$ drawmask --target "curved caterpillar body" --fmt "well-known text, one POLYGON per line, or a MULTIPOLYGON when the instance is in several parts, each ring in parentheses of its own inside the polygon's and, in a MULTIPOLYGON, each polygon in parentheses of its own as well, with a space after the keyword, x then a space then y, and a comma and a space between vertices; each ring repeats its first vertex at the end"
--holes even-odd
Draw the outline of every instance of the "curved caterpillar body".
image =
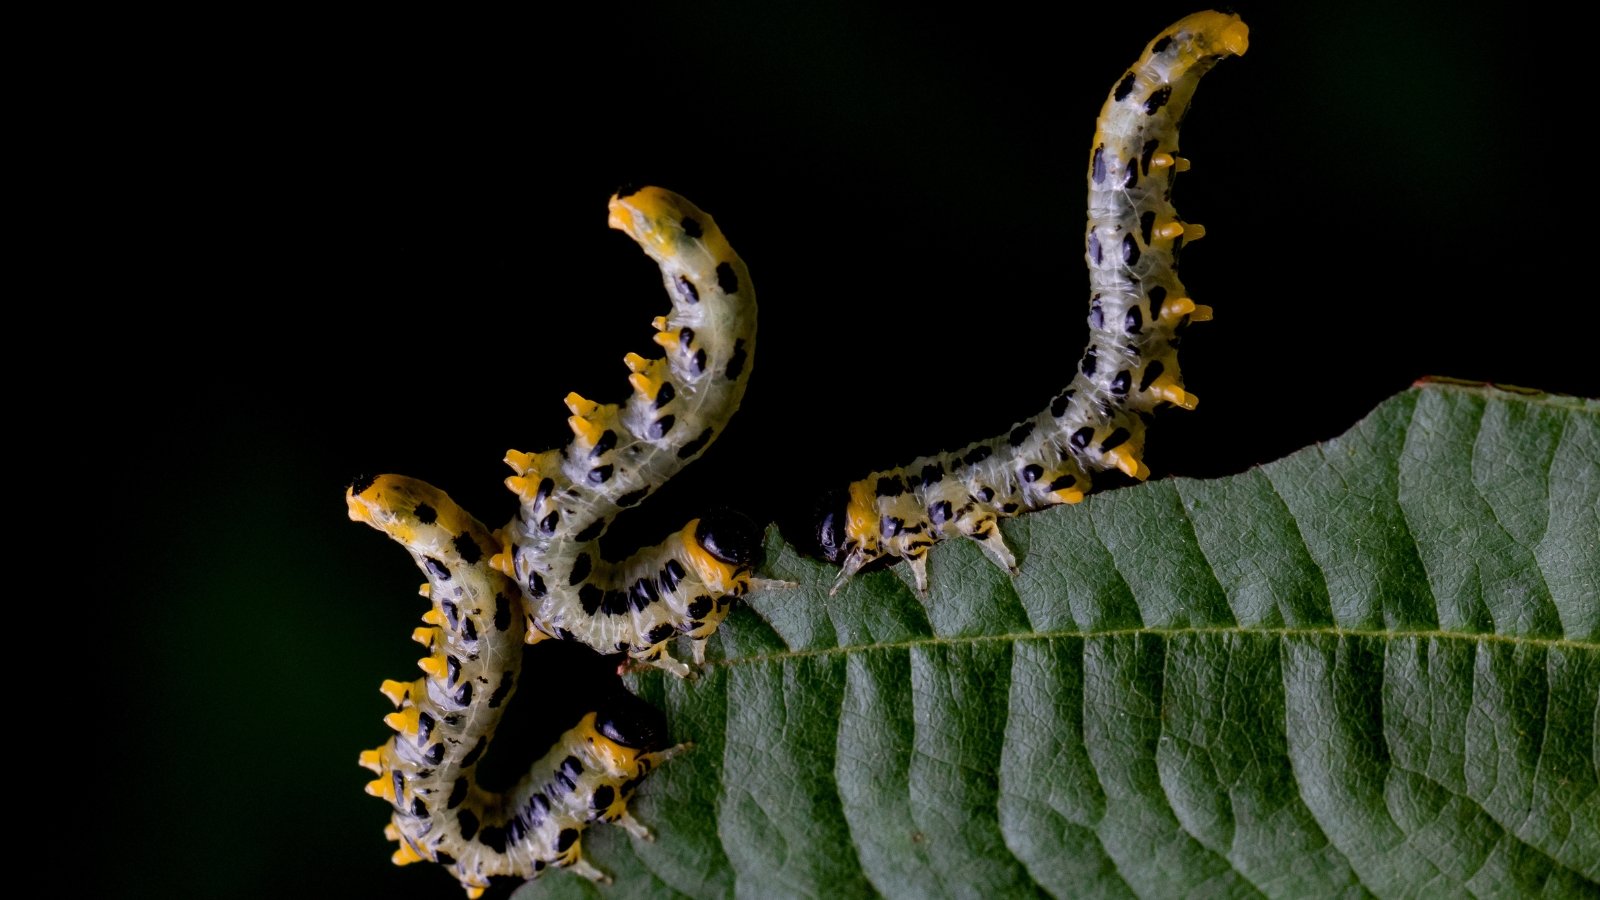
POLYGON ((574 439, 564 448, 537 454, 510 451, 505 459, 516 473, 505 482, 521 498, 521 511, 504 532, 506 551, 494 557, 494 566, 517 581, 529 599, 529 640, 551 637, 579 641, 604 653, 619 652, 683 676, 689 669, 666 652, 666 642, 681 633, 692 639, 695 662, 703 662, 704 642, 726 616, 731 600, 752 587, 751 568, 761 535, 746 519, 725 515, 694 521, 662 544, 619 563, 602 558, 597 542, 620 511, 635 505, 713 442, 737 408, 747 383, 755 342, 756 302, 747 270, 710 217, 678 195, 654 187, 612 197, 610 225, 627 233, 658 263, 674 310, 654 322, 666 358, 650 360, 631 353, 625 357, 634 394, 624 405, 599 404, 572 393, 566 397, 574 439))
POLYGON ((827 500, 816 527, 822 555, 843 567, 834 592, 865 565, 885 556, 909 559, 919 592, 927 590, 926 553, 934 543, 957 534, 974 540, 991 560, 1015 574, 1015 559, 999 533, 997 518, 1082 500, 1096 473, 1114 469, 1141 480, 1150 474, 1141 461, 1146 415, 1165 403, 1193 409, 1198 399, 1184 390, 1175 352, 1188 322, 1210 320, 1211 309, 1194 304, 1176 275, 1176 256, 1181 246, 1204 235, 1201 226, 1183 223, 1169 201, 1174 175, 1188 166, 1178 155, 1178 127, 1201 76, 1222 58, 1246 52, 1248 29, 1236 16, 1203 11, 1184 18, 1162 32, 1112 90, 1101 111, 1090 156, 1086 257, 1091 274, 1090 341, 1073 380, 1043 411, 1001 436, 870 475, 827 500))
POLYGON ((473 772, 514 689, 522 658, 524 604, 514 583, 485 562, 498 543, 487 529, 434 487, 412 479, 387 476, 353 485, 347 494, 351 518, 376 526, 406 547, 429 580, 421 592, 433 602, 413 636, 431 652, 419 664, 426 675, 412 682, 385 681, 380 689, 398 708, 384 720, 397 734, 381 747, 360 753, 360 763, 377 774, 366 792, 391 801, 395 810, 385 834, 400 843, 393 862, 402 865, 425 859, 446 865, 475 899, 495 875, 537 876, 547 867, 568 867, 590 879, 605 880, 604 874, 581 857, 581 832, 593 821, 612 822, 645 839, 649 832, 628 814, 626 804, 634 788, 653 767, 682 748, 667 748, 665 723, 657 711, 628 694, 585 716, 513 789, 501 795, 479 789, 473 772))

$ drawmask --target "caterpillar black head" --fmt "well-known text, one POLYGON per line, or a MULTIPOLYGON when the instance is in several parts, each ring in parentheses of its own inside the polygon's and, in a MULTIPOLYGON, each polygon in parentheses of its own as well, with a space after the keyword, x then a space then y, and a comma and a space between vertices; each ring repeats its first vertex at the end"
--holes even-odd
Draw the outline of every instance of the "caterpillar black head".
POLYGON ((715 509, 701 517, 695 531, 695 539, 707 552, 720 561, 743 568, 752 568, 762 545, 762 532, 748 516, 732 509, 721 508, 715 509))
POLYGON ((664 713, 628 692, 619 690, 597 704, 595 714, 595 727, 600 734, 623 747, 643 752, 654 752, 669 747, 668 728, 664 713))
POLYGON ((850 540, 846 529, 849 492, 845 489, 832 489, 818 502, 813 520, 815 526, 814 533, 808 536, 816 542, 810 549, 827 561, 836 565, 842 565, 850 549, 850 540))

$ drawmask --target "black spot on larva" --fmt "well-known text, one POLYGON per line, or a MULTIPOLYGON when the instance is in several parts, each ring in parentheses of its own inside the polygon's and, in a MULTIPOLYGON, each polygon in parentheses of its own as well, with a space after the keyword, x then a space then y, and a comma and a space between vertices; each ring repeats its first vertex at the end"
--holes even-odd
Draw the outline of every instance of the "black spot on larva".
POLYGON ((553 534, 559 523, 559 511, 553 511, 540 522, 540 527, 543 532, 547 534, 553 534))
POLYGON ((1060 476, 1051 482, 1047 489, 1053 492, 1076 486, 1076 478, 1070 474, 1060 476))
POLYGON ((875 488, 876 494, 881 497, 897 497, 904 493, 904 485, 899 478, 886 476, 879 479, 875 488))
POLYGON ((479 822, 475 814, 470 810, 461 810, 457 815, 458 826, 463 839, 468 840, 472 839, 477 832, 479 826, 479 822))
POLYGON ((1150 139, 1142 146, 1140 160, 1141 168, 1146 176, 1149 174, 1152 159, 1155 152, 1159 145, 1158 139, 1150 139))
POLYGON ((737 379, 742 373, 748 357, 744 338, 736 339, 735 345, 725 369, 725 377, 729 380, 737 379))
POLYGON ((948 500, 941 500, 933 505, 929 510, 930 518, 934 525, 941 526, 951 518, 952 514, 952 506, 948 500))
POLYGON ((904 521, 898 518, 886 515, 881 517, 880 522, 880 533, 885 537, 891 538, 899 535, 904 527, 904 521))
POLYGON ((944 473, 942 466, 931 463, 924 466, 920 474, 920 478, 923 484, 928 485, 936 484, 942 481, 944 473))
POLYGON ((673 415, 667 414, 652 423, 649 429, 649 438, 658 440, 663 438, 670 432, 674 425, 676 420, 673 415))
POLYGON ((686 571, 677 559, 668 559, 661 572, 659 578, 660 584, 663 591, 673 591, 686 575, 686 571))
POLYGON ((697 239, 703 236, 703 232, 702 227, 698 221, 691 217, 684 217, 681 221, 681 226, 686 236, 697 239))
POLYGON ((572 641, 576 640, 574 633, 563 627, 558 627, 556 630, 556 636, 563 641, 572 641))
POLYGON ((599 609, 604 598, 604 590, 593 584, 584 584, 579 591, 579 598, 581 607, 586 615, 594 616, 599 609))
POLYGON ((1121 370, 1115 375, 1110 384, 1110 389, 1111 393, 1117 396, 1126 396, 1131 383, 1131 373, 1127 370, 1121 370))
POLYGON ((431 815, 425 803, 419 796, 413 799, 411 807, 411 812, 414 817, 421 818, 427 818, 431 815))
POLYGON ((1150 288, 1147 295, 1150 305, 1150 312, 1152 321, 1157 320, 1161 314, 1162 305, 1167 293, 1164 287, 1158 285, 1150 288))
POLYGON ((596 539, 607 527, 607 519, 601 518, 587 526, 583 529, 575 536, 575 540, 581 543, 596 539))
POLYGON ((528 585, 530 593, 535 599, 541 599, 547 596, 547 588, 542 577, 538 572, 530 573, 528 585))
POLYGON ((629 588, 628 592, 631 605, 634 609, 642 610, 659 600, 659 593, 653 578, 646 577, 635 581, 629 588))
POLYGON ((1024 482, 1031 483, 1036 481, 1043 476, 1043 467, 1037 464, 1029 464, 1022 469, 1020 473, 1021 477, 1024 482))
POLYGON ((739 280, 730 263, 722 261, 716 268, 716 275, 719 287, 725 294, 737 293, 739 289, 739 280))
POLYGON ((461 628, 463 638, 467 641, 477 641, 478 635, 475 623, 471 617, 468 617, 463 620, 461 628))
POLYGON ((1151 385, 1164 371, 1164 365, 1158 360, 1154 360, 1148 364, 1143 373, 1139 383, 1139 391, 1147 391, 1151 385))
POLYGON ((1056 418, 1062 417, 1067 411, 1070 402, 1075 392, 1070 390, 1062 393, 1053 398, 1050 407, 1051 415, 1056 418))
POLYGON ((1097 347, 1091 345, 1083 357, 1080 365, 1080 369, 1083 375, 1092 377, 1096 371, 1097 365, 1097 347))
POLYGON ((489 708, 497 708, 502 704, 514 685, 514 679, 508 675, 504 675, 489 699, 487 704, 489 708))
POLYGON ((602 785, 594 791, 591 800, 591 808, 598 810, 606 810, 611 806, 615 798, 615 793, 613 789, 610 785, 602 785))
POLYGON ((1165 51, 1172 42, 1172 38, 1169 34, 1161 37, 1151 45, 1149 52, 1153 54, 1159 54, 1165 51))
POLYGON ((675 389, 670 382, 663 382, 654 400, 653 405, 654 409, 660 409, 675 398, 675 389))
POLYGON ((1140 231, 1144 244, 1147 246, 1151 243, 1153 228, 1156 218, 1156 214, 1154 210, 1148 210, 1140 215, 1140 231))
POLYGON ((447 684, 453 684, 459 680, 460 672, 460 661, 454 656, 447 656, 447 684))
POLYGON ((592 484, 599 485, 604 483, 610 479, 614 472, 614 467, 608 464, 593 468, 587 473, 587 480, 592 484))
POLYGON ((617 441, 617 435, 613 430, 607 429, 602 434, 590 453, 590 458, 596 458, 605 454, 615 448, 617 441))
POLYGON ((528 830, 520 813, 511 817, 506 824, 508 846, 515 846, 521 843, 528 830))
POLYGON ((425 565, 430 575, 435 578, 442 581, 446 581, 450 580, 451 576, 449 569, 440 561, 428 556, 425 560, 425 565))
POLYGON ((424 755, 425 760, 430 764, 437 765, 442 762, 444 751, 444 747, 442 743, 437 743, 430 746, 427 750, 424 755))
POLYGON ((392 780, 396 799, 403 797, 405 786, 405 778, 403 773, 399 770, 392 771, 392 780))
POLYGON ((713 607, 713 598, 708 595, 699 595, 688 605, 687 610, 688 615, 694 619, 701 619, 710 613, 713 607))
POLYGON ((464 777, 458 777, 454 783, 447 799, 447 809, 454 809, 461 804, 467 795, 469 787, 468 780, 464 777))
POLYGON ((436 723, 436 719, 430 714, 426 712, 420 712, 418 718, 418 736, 417 740, 419 745, 423 744, 427 742, 436 723))
POLYGON ((1137 264, 1141 254, 1135 237, 1131 234, 1125 234, 1122 243, 1122 256, 1124 264, 1131 267, 1137 264))
POLYGON ((664 623, 652 629, 646 636, 646 640, 649 645, 657 644, 662 642, 673 636, 675 629, 671 623, 664 623))
POLYGON ((692 328, 685 327, 680 331, 679 342, 682 349, 687 350, 692 346, 696 333, 692 328))
POLYGON ((1137 80, 1136 75, 1132 72, 1128 72, 1116 86, 1113 93, 1113 99, 1118 102, 1126 99, 1133 89, 1137 80))
POLYGON ((695 285, 686 276, 679 276, 677 284, 680 295, 686 303, 695 304, 699 302, 699 294, 695 285))
POLYGON ((579 836, 579 832, 575 829, 567 828, 560 831, 557 840, 557 852, 565 852, 575 843, 579 836))
POLYGON ((1091 164, 1091 175, 1092 181, 1096 184, 1102 183, 1106 175, 1106 167, 1104 157, 1104 145, 1097 145, 1093 152, 1091 164))
POLYGON ((1074 432, 1070 438, 1070 442, 1075 448, 1082 449, 1087 447, 1093 438, 1094 432, 1093 428, 1089 427, 1083 427, 1074 432))
POLYGON ((1007 515, 1014 515, 1019 510, 1020 506, 1018 503, 1012 502, 1004 503, 1000 508, 1001 512, 1007 515))
POLYGON ((1122 188, 1130 190, 1136 187, 1139 176, 1138 167, 1135 165, 1128 165, 1122 188))
POLYGON ((702 373, 705 371, 706 359, 706 351, 703 348, 695 353, 692 361, 694 368, 697 373, 702 373))
POLYGON ((617 502, 620 507, 631 507, 637 504, 641 501, 648 495, 650 487, 643 487, 627 493, 619 497, 617 502))
POLYGON ((1102 260, 1102 251, 1097 231, 1093 229, 1088 232, 1087 243, 1087 247, 1089 256, 1091 263, 1097 266, 1101 264, 1102 260))
POLYGON ((987 503, 993 500, 995 493, 993 488, 985 485, 980 487, 977 496, 982 502, 987 503))
POLYGON ((433 524, 437 519, 437 512, 433 507, 426 503, 418 503, 413 514, 421 524, 433 524))
POLYGON ((457 553, 466 564, 470 565, 476 564, 483 556, 483 551, 470 534, 464 533, 455 537, 452 542, 457 553))
POLYGON ((561 792, 566 793, 572 792, 576 786, 574 779, 563 771, 558 770, 553 776, 553 786, 559 786, 561 792))
POLYGON ((626 591, 616 590, 605 591, 600 610, 607 615, 614 616, 620 616, 628 614, 631 606, 630 593, 626 591))
POLYGON ((579 759, 574 756, 568 755, 562 762, 559 769, 561 773, 573 778, 575 778, 583 772, 583 767, 579 759))
POLYGON ((1130 432, 1124 428, 1116 428, 1101 444, 1101 449, 1103 453, 1114 449, 1125 443, 1131 436, 1130 432))
POLYGON ((592 557, 587 553, 580 553, 574 561, 572 568, 569 574, 569 585, 575 586, 587 579, 592 570, 592 557))
POLYGON ((1140 307, 1135 305, 1130 307, 1125 317, 1125 331, 1129 334, 1137 334, 1141 333, 1143 321, 1142 313, 1140 307))
POLYGON ((554 483, 553 479, 546 477, 541 480, 536 491, 535 504, 540 503, 547 499, 553 491, 554 487, 554 483))
POLYGON ((537 827, 548 815, 550 807, 550 802, 547 796, 541 791, 532 795, 525 807, 530 822, 537 827))
POLYGON ((505 828, 496 826, 484 826, 479 837, 480 843, 499 854, 505 854, 507 837, 505 828))
POLYGON ((445 615, 450 628, 454 629, 458 627, 459 610, 454 601, 448 600, 441 601, 441 608, 445 615))
POLYGON ((1103 309, 1100 296, 1096 295, 1090 300, 1090 309, 1089 322, 1092 328, 1099 330, 1103 329, 1104 323, 1103 309))
POLYGON ((1035 428, 1035 424, 1030 421, 1018 425, 1011 432, 1008 437, 1008 444, 1012 447, 1018 447, 1029 437, 1035 428))
POLYGON ((471 705, 474 689, 471 681, 464 683, 455 695, 454 699, 458 706, 466 707, 471 705))
POLYGON ((462 759, 461 767, 465 768, 474 765, 480 758, 486 746, 486 739, 481 736, 474 746, 462 759))
POLYGON ((964 462, 969 465, 975 465, 989 458, 992 454, 992 449, 984 444, 974 448, 965 455, 964 462))
POLYGON ((349 490, 352 496, 358 496, 362 494, 376 482, 378 476, 363 474, 355 477, 349 485, 349 490))
POLYGON ((683 446, 677 453, 678 458, 686 459, 700 452, 710 441, 712 434, 712 429, 708 427, 695 438, 683 446))
POLYGON ((1145 104, 1146 115, 1154 115, 1169 101, 1173 89, 1168 85, 1160 88, 1151 94, 1145 104))

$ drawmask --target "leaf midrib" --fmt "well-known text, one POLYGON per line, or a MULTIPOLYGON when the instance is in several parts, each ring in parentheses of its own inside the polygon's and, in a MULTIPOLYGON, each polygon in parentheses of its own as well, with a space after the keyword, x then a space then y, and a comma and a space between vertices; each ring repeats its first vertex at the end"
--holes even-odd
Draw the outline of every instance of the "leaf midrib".
POLYGON ((932 636, 892 642, 860 644, 749 655, 730 659, 706 660, 706 669, 827 656, 846 656, 857 653, 914 649, 920 647, 969 645, 997 642, 1014 643, 1071 638, 1087 639, 1139 636, 1171 637, 1225 635, 1262 636, 1283 639, 1299 637, 1323 637, 1395 640, 1415 638, 1500 643, 1516 646, 1568 649, 1600 653, 1600 641, 1431 630, 1413 630, 1349 629, 1333 627, 1286 628, 1260 628, 1233 626, 1182 628, 1127 628, 1088 632, 1075 630, 1033 631, 992 635, 932 636))

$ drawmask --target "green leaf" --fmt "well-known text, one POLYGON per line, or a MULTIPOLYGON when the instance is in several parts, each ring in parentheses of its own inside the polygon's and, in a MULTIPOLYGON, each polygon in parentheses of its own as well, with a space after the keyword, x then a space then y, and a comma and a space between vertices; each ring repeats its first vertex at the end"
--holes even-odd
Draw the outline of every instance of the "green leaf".
POLYGON ((1214 481, 1168 480, 1098 495, 1083 503, 1005 522, 1004 533, 1023 565, 1014 583, 963 541, 933 550, 931 596, 919 602, 902 566, 861 576, 835 598, 826 594, 836 571, 771 544, 771 571, 803 587, 759 595, 720 631, 720 657, 691 682, 646 673, 635 686, 665 709, 677 737, 697 744, 642 785, 633 811, 659 835, 651 844, 598 825, 585 838, 588 851, 618 882, 600 889, 563 872, 523 888, 517 900, 541 896, 1070 896, 1597 895, 1600 877, 1600 403, 1433 382, 1390 399, 1347 435, 1238 476, 1214 481))

